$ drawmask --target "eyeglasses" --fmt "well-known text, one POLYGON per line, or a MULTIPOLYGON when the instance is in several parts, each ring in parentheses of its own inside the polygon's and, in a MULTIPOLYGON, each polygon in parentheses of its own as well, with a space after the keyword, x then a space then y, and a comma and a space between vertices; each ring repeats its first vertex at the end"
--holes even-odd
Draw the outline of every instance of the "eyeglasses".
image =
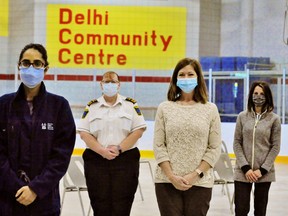
POLYGON ((119 81, 113 80, 103 80, 100 82, 105 83, 107 84, 108 83, 119 83, 119 81))
POLYGON ((29 60, 24 60, 19 63, 19 67, 26 68, 28 68, 32 65, 35 69, 39 69, 43 68, 45 64, 40 60, 33 60, 35 61, 31 63, 29 60))

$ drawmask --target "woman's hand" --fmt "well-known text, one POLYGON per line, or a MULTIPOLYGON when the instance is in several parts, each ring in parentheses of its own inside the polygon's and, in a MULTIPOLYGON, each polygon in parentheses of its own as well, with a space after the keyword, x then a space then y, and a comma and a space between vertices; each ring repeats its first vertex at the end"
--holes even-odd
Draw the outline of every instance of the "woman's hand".
POLYGON ((17 192, 15 196, 17 201, 23 205, 27 206, 34 202, 35 198, 36 200, 37 195, 27 186, 24 186, 20 188, 17 192))
POLYGON ((191 188, 192 186, 189 182, 188 180, 187 180, 183 177, 175 175, 171 175, 169 178, 170 181, 176 189, 183 191, 185 191, 191 188))
POLYGON ((199 177, 198 173, 194 171, 194 172, 188 174, 183 177, 189 182, 189 184, 193 186, 195 183, 199 178, 199 177))
POLYGON ((258 179, 262 177, 261 171, 258 169, 254 171, 254 173, 257 177, 258 179))
POLYGON ((258 176, 256 172, 256 175, 255 172, 251 169, 249 170, 245 173, 246 180, 247 179, 250 183, 255 182, 258 180, 258 176))

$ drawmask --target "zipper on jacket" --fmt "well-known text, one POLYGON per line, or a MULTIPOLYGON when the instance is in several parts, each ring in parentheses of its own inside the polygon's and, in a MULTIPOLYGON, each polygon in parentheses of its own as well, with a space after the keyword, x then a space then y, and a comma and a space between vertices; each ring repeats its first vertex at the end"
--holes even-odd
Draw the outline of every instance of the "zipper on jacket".
POLYGON ((256 114, 255 117, 256 115, 255 120, 255 122, 253 130, 253 134, 252 145, 252 162, 251 166, 252 170, 254 170, 253 167, 254 167, 255 151, 255 134, 258 122, 260 121, 262 115, 260 114, 256 114))

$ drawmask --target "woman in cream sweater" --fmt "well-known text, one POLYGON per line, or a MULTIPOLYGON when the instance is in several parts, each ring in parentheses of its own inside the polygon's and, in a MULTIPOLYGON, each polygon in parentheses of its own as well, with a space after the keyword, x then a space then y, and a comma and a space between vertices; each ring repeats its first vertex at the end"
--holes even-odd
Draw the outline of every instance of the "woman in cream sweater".
POLYGON ((154 151, 157 163, 155 182, 155 188, 159 209, 162 216, 194 216, 202 216, 206 215, 209 208, 214 180, 213 175, 213 167, 219 158, 221 146, 221 130, 219 114, 216 105, 208 102, 206 87, 201 67, 198 61, 194 59, 186 58, 179 61, 175 68, 172 76, 168 93, 168 101, 161 103, 158 108, 155 120, 154 145, 154 151))

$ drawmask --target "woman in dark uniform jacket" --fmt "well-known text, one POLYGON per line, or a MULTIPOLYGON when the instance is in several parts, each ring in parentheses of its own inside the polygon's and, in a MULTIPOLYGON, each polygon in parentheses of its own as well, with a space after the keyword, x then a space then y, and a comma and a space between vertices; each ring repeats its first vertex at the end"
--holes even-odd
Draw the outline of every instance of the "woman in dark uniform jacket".
POLYGON ((60 206, 59 183, 60 180, 66 172, 75 143, 75 134, 76 132, 74 120, 67 100, 60 96, 52 94, 46 91, 43 81, 44 76, 48 69, 47 53, 44 47, 39 44, 27 44, 20 54, 18 66, 22 83, 17 92, 5 95, 0 98, 0 216, 43 216, 55 216, 60 214, 60 206))

